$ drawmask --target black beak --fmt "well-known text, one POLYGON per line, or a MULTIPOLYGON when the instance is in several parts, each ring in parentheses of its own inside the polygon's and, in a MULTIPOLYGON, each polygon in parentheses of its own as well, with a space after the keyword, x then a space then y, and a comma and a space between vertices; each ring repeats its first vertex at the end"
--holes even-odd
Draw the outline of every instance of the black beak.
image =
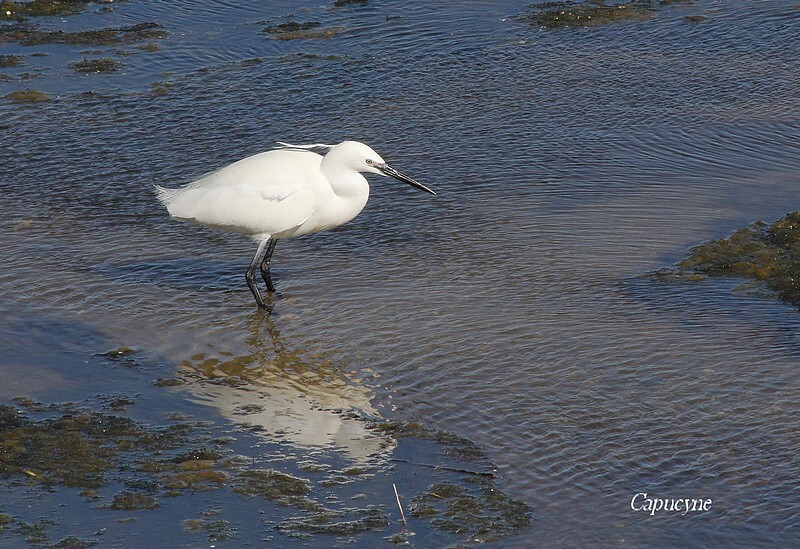
POLYGON ((393 178, 436 196, 436 193, 422 184, 403 174, 392 168, 387 164, 376 166, 384 174, 393 178))

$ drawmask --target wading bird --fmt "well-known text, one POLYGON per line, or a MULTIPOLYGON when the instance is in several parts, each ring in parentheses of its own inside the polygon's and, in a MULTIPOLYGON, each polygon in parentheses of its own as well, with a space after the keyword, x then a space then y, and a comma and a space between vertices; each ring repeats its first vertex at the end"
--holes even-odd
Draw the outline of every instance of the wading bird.
POLYGON ((210 227, 248 235, 258 243, 258 248, 245 274, 246 281, 259 307, 266 307, 255 280, 255 272, 258 267, 269 292, 275 292, 269 269, 270 262, 277 240, 328 230, 350 221, 364 208, 369 196, 369 184, 360 173, 374 173, 391 177, 434 195, 432 190, 390 167, 378 154, 365 144, 353 141, 345 141, 336 145, 291 145, 279 142, 282 147, 248 157, 179 188, 166 188, 156 185, 157 197, 173 218, 195 222, 210 227), (312 152, 314 148, 327 149, 325 156, 312 152))

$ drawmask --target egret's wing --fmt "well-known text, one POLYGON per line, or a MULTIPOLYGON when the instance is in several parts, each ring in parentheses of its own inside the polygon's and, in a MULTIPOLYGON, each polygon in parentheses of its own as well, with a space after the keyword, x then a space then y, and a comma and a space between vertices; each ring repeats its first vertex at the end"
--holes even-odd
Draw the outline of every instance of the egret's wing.
POLYGON ((303 189, 303 184, 291 184, 259 186, 240 185, 210 186, 197 185, 198 181, 180 188, 166 188, 158 185, 154 186, 158 200, 169 209, 170 213, 178 217, 192 218, 191 213, 195 205, 201 202, 230 199, 236 197, 243 199, 260 199, 265 201, 280 202, 284 200, 303 189), (172 213, 181 211, 183 215, 172 213))
POLYGON ((173 217, 193 220, 199 223, 248 234, 277 234, 291 229, 305 222, 316 211, 315 189, 328 184, 320 170, 322 156, 306 150, 279 149, 251 156, 212 173, 179 189, 166 189, 159 191, 159 197, 173 217))
POLYGON ((259 196, 262 200, 281 202, 304 188, 302 184, 284 184, 282 185, 272 185, 263 187, 255 188, 255 194, 259 196))
POLYGON ((305 222, 314 212, 315 206, 311 200, 306 200, 304 196, 310 194, 309 190, 300 185, 291 186, 285 185, 260 188, 242 184, 202 188, 188 189, 168 205, 169 213, 177 218, 190 219, 202 224, 249 234, 276 234, 290 229, 305 222))

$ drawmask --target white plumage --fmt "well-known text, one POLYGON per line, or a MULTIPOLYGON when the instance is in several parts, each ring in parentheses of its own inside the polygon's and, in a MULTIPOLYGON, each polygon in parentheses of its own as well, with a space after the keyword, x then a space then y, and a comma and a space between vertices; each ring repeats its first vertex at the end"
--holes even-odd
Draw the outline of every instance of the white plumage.
POLYGON ((354 141, 346 141, 336 145, 290 145, 282 143, 282 148, 250 156, 177 189, 156 186, 157 197, 174 218, 247 235, 259 242, 258 250, 246 273, 246 280, 258 304, 265 306, 254 280, 255 268, 259 266, 269 291, 275 291, 269 273, 269 262, 277 239, 289 238, 334 228, 351 220, 364 208, 369 196, 369 186, 361 172, 388 175, 432 194, 430 189, 388 166, 383 159, 368 146, 354 141), (312 148, 329 149, 325 157, 312 152, 312 148))

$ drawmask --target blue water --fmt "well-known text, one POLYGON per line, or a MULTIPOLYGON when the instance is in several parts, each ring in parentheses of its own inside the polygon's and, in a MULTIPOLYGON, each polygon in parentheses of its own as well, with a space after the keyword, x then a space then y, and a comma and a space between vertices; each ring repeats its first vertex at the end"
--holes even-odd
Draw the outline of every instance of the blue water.
MULTIPOLYGON (((260 390, 272 397, 263 423, 275 425, 297 448, 331 445, 354 459, 370 448, 356 427, 321 409, 343 408, 410 420, 470 438, 497 464, 501 489, 533 507, 533 525, 506 544, 675 546, 792 545, 800 542, 798 433, 800 315, 790 306, 748 293, 729 280, 666 284, 638 277, 681 259, 691 246, 761 219, 768 222, 797 209, 800 178, 800 10, 791 2, 699 2, 661 6, 650 18, 590 28, 542 29, 514 17, 528 12, 527 2, 375 2, 338 8, 319 3, 131 2, 45 22, 64 30, 158 22, 170 33, 153 53, 122 45, 86 55, 83 47, 1 45, 0 54, 23 53, 25 66, 3 70, 0 95, 28 86, 51 94, 52 101, 36 104, 0 103, 2 220, 0 302, 9 320, 36 312, 59 322, 78 322, 102 333, 108 345, 126 345, 160 356, 203 379, 263 362, 260 390), (278 244, 272 266, 279 293, 269 320, 282 345, 252 322, 253 303, 241 276, 255 248, 245 239, 171 221, 154 200, 152 184, 175 185, 282 141, 332 143, 345 139, 365 141, 397 168, 438 191, 434 198, 375 179, 369 204, 357 219, 337 231, 278 244), (647 516, 629 508, 637 491, 665 498, 711 498, 710 512, 647 516), (344 29, 332 39, 279 41, 259 33, 263 27, 292 19, 344 29), (125 68, 113 75, 77 75, 66 64, 86 56, 118 56, 125 68), (153 82, 167 83, 166 94, 152 93, 153 82)), ((181 397, 224 419, 254 396, 197 383, 181 397)), ((6 395, 43 390, 45 375, 6 395)))

